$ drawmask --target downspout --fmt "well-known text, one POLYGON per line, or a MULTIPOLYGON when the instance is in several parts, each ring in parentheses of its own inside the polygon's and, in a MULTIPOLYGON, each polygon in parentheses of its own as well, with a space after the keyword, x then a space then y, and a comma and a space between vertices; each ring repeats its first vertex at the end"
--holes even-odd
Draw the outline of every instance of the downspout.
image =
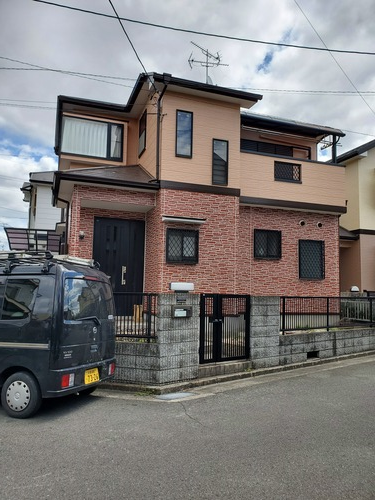
POLYGON ((159 181, 160 173, 160 142, 161 120, 161 101, 165 92, 167 88, 167 84, 165 84, 163 89, 159 96, 157 103, 157 122, 156 149, 156 180, 159 181))

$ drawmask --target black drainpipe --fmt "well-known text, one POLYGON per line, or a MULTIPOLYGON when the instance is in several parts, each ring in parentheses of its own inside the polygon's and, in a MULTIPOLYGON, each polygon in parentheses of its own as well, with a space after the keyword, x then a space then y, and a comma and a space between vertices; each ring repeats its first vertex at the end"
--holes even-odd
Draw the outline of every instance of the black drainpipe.
POLYGON ((157 122, 156 153, 156 179, 158 182, 160 175, 160 139, 161 117, 161 101, 165 92, 167 88, 167 84, 165 84, 163 89, 159 96, 157 104, 157 122))

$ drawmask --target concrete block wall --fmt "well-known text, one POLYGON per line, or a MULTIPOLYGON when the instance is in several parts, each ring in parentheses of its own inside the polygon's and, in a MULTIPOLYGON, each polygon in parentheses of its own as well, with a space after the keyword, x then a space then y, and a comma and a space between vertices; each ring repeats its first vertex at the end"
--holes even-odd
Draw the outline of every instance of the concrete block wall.
POLYGON ((279 348, 280 326, 280 301, 279 297, 263 296, 265 297, 251 297, 250 324, 250 354, 252 362, 252 368, 256 369, 275 366, 279 366, 279 348))
POLYGON ((303 362, 313 358, 317 358, 321 359, 358 353, 373 350, 375 349, 375 329, 371 328, 363 328, 359 329, 354 329, 336 330, 325 332, 311 332, 280 336, 280 365, 303 362))
MULTIPOLYGON (((199 294, 188 294, 168 293, 159 295, 156 332, 156 338, 150 343, 143 339, 136 341, 117 341, 116 346, 117 369, 114 382, 144 385, 158 385, 193 380, 202 375, 203 369, 199 375, 199 294), (172 309, 174 305, 192 307, 192 317, 180 318, 172 318, 172 309)), ((250 326, 250 360, 246 362, 253 369, 265 368, 304 362, 315 358, 322 359, 375 350, 375 328, 365 328, 349 330, 316 331, 286 335, 280 335, 280 297, 264 297, 251 297, 250 326)), ((210 365, 204 365, 207 372, 210 365)), ((245 366, 243 361, 238 366, 245 366)), ((242 369, 248 369, 248 365, 242 369)))
POLYGON ((199 294, 186 294, 168 293, 170 294, 159 294, 158 301, 157 326, 156 339, 149 343, 145 340, 139 341, 117 341, 116 346, 116 358, 117 362, 115 382, 121 382, 150 385, 164 384, 194 379, 198 378, 199 354, 199 294), (192 311, 191 317, 172 318, 172 306, 191 307, 192 311))

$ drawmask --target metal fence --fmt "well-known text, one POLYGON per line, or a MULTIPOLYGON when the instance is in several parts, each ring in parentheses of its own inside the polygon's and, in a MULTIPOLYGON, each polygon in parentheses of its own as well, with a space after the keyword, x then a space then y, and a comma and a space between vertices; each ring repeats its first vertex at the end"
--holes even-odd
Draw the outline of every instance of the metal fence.
POLYGON ((358 326, 375 326, 375 297, 368 296, 366 297, 281 297, 280 302, 280 318, 281 330, 283 334, 297 331, 323 329, 327 331, 333 328, 340 328, 358 326))
POLYGON ((150 342, 155 339, 156 331, 156 320, 158 301, 158 294, 150 293, 138 293, 114 292, 114 296, 116 311, 115 324, 116 322, 116 339, 123 339, 132 340, 141 339, 145 339, 145 341, 150 342))

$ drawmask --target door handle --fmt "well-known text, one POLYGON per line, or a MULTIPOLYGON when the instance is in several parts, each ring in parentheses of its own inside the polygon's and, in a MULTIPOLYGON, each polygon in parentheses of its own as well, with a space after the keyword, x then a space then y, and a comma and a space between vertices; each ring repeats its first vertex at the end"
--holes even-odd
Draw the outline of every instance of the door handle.
POLYGON ((126 266, 122 266, 121 273, 121 285, 126 285, 126 281, 125 277, 127 269, 127 267, 126 266))

